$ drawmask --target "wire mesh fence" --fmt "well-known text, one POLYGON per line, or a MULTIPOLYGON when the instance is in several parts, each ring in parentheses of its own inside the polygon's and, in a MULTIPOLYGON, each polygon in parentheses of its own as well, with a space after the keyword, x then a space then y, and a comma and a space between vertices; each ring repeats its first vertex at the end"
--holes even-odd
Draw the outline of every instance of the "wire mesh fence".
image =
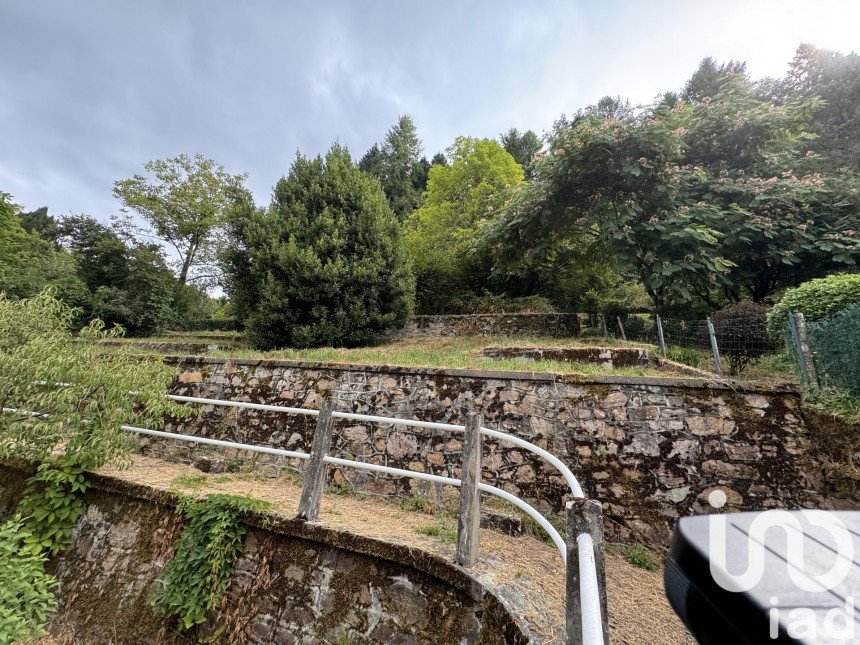
POLYGON ((659 318, 653 314, 636 313, 619 315, 583 314, 580 318, 580 335, 588 337, 610 337, 617 340, 650 344, 665 349, 666 358, 691 367, 738 377, 792 379, 790 356, 786 355, 784 343, 774 341, 768 336, 764 319, 737 318, 703 319, 659 318))
POLYGON ((825 319, 805 322, 806 340, 811 357, 811 368, 807 366, 801 347, 801 339, 794 340, 798 333, 796 328, 792 328, 793 317, 790 319, 787 332, 788 344, 799 373, 805 383, 814 377, 820 385, 834 387, 856 395, 860 394, 860 302, 847 308, 825 319), (813 373, 812 377, 808 376, 810 368, 813 373))

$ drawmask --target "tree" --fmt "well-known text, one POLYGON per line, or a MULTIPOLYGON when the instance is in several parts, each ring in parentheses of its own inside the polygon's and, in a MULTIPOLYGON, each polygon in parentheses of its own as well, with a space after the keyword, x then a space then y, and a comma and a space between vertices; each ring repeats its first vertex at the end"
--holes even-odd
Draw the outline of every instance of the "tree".
POLYGON ((70 255, 22 227, 17 213, 20 209, 14 204, 8 194, 0 192, 0 291, 10 297, 23 298, 34 296, 47 287, 54 289, 55 294, 65 302, 73 306, 79 305, 86 299, 86 288, 77 277, 73 259, 70 255))
POLYGON ((668 106, 663 103, 638 117, 612 118, 589 117, 555 128, 547 157, 539 164, 536 180, 511 204, 489 234, 509 254, 536 255, 558 236, 580 239, 589 234, 601 243, 602 252, 616 258, 622 271, 639 279, 658 309, 673 303, 698 303, 710 310, 748 295, 759 302, 777 290, 839 267, 855 267, 860 253, 857 228, 857 181, 827 172, 816 159, 805 156, 802 145, 810 139, 805 127, 816 105, 815 99, 775 106, 759 97, 739 73, 722 79, 721 88, 710 100, 668 106))
POLYGON ((728 78, 736 76, 746 79, 746 62, 731 60, 727 63, 719 64, 711 57, 706 57, 701 61, 699 66, 687 82, 681 94, 681 98, 685 101, 697 102, 716 95, 723 87, 728 78))
POLYGON ((500 135, 499 140, 504 148, 524 169, 525 178, 528 180, 532 179, 534 174, 534 164, 536 157, 541 149, 542 145, 539 137, 531 130, 521 133, 516 128, 512 128, 506 132, 500 135))
POLYGON ((234 213, 232 229, 237 238, 224 270, 232 273, 231 294, 241 306, 247 337, 253 346, 263 349, 288 346, 303 347, 326 345, 353 346, 374 342, 385 330, 403 323, 411 311, 414 297, 414 283, 400 236, 400 228, 377 181, 358 169, 345 148, 335 143, 324 158, 307 159, 299 154, 289 173, 276 184, 271 205, 265 212, 244 206, 244 222, 234 213))
POLYGON ((812 116, 811 129, 817 136, 807 147, 823 156, 823 164, 832 169, 847 168, 855 172, 860 172, 860 55, 853 53, 846 55, 836 52, 818 49, 811 45, 802 44, 798 49, 787 76, 781 84, 781 102, 816 97, 824 99, 812 116))
POLYGON ((57 220, 49 214, 47 205, 40 208, 29 212, 22 212, 18 214, 21 225, 27 232, 35 234, 43 239, 52 243, 56 243, 59 236, 57 220))
POLYGON ((422 159, 422 146, 413 120, 408 114, 399 117, 397 122, 388 132, 382 145, 375 144, 358 163, 360 169, 373 175, 379 179, 386 196, 392 209, 401 221, 420 204, 424 181, 428 169, 426 159, 422 159))
POLYGON ((459 137, 447 153, 451 165, 435 165, 430 170, 425 203, 406 220, 406 243, 417 274, 419 300, 424 309, 434 308, 435 294, 449 300, 453 293, 477 290, 489 275, 489 259, 472 251, 482 230, 504 205, 508 189, 524 183, 523 168, 494 140, 459 137))
MULTIPOLYGON (((219 164, 198 154, 193 158, 183 154, 175 157, 147 162, 144 167, 151 176, 135 175, 131 178, 114 182, 113 194, 124 206, 140 215, 149 227, 147 232, 170 247, 179 259, 178 288, 184 286, 188 280, 198 281, 211 280, 217 277, 210 271, 197 271, 205 267, 214 268, 214 247, 215 235, 223 223, 224 211, 230 204, 230 191, 242 186, 245 175, 231 175, 219 164)), ((124 226, 135 233, 141 230, 127 219, 124 226)))
POLYGON ((176 291, 176 279, 165 263, 159 246, 155 244, 126 243, 117 233, 92 217, 78 215, 65 218, 58 224, 59 240, 74 258, 78 275, 88 290, 88 296, 83 306, 85 319, 99 318, 109 325, 119 324, 132 335, 150 335, 162 329, 173 313, 171 307, 176 291))

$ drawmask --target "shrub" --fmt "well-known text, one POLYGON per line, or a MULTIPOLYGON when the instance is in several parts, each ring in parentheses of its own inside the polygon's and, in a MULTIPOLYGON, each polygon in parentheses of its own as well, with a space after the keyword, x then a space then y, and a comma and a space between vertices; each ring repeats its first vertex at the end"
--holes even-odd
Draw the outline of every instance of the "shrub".
POLYGON ((27 642, 44 634, 44 626, 57 605, 51 589, 57 584, 57 580, 43 569, 47 557, 42 550, 27 548, 22 541, 29 535, 20 517, 16 516, 0 525, 0 592, 0 643, 27 642))
POLYGON ((356 168, 347 150, 335 143, 324 158, 307 159, 299 155, 286 178, 282 178, 275 187, 272 204, 266 212, 254 211, 245 215, 245 221, 232 223, 239 247, 227 269, 235 274, 230 280, 234 298, 244 304, 241 308, 248 340, 256 348, 335 346, 358 346, 372 343, 390 328, 403 324, 414 305, 414 282, 401 239, 400 227, 377 180, 356 168))
POLYGON ((731 373, 737 375, 753 360, 774 349, 767 333, 766 326, 767 306, 747 300, 743 300, 728 305, 712 315, 716 335, 720 353, 728 362, 731 373))
POLYGON ((809 320, 815 320, 826 317, 860 301, 860 273, 853 274, 837 274, 809 281, 793 289, 788 290, 770 312, 767 319, 767 328, 770 338, 777 342, 782 342, 787 324, 789 312, 800 312, 809 320))

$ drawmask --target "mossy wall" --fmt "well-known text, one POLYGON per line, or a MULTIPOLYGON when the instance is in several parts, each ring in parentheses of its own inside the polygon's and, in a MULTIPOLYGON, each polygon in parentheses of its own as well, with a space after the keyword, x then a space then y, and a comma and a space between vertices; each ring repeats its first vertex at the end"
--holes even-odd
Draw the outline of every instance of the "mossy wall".
MULTIPOLYGON (((449 564, 406 549, 291 521, 246 517, 249 528, 241 555, 222 602, 211 611, 207 622, 181 635, 175 631, 175 621, 154 612, 148 601, 182 531, 182 519, 169 495, 114 479, 94 477, 94 486, 85 495, 86 511, 73 530, 70 547, 50 560, 49 571, 58 577, 58 611, 50 627, 50 633, 76 643, 259 643, 415 643, 419 642, 522 643, 528 639, 500 603, 475 582, 449 564)), ((23 476, 17 471, 0 467, 0 493, 12 500, 23 476)))

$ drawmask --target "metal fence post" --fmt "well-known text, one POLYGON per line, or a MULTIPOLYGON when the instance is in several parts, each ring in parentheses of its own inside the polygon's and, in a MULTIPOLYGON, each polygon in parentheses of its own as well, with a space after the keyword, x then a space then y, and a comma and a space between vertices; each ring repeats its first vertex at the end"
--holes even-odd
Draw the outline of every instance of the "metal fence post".
POLYGON ((323 461, 330 449, 332 439, 333 423, 332 412, 334 403, 330 400, 325 400, 321 405, 311 448, 309 463, 305 472, 302 492, 299 504, 297 518, 309 521, 317 521, 327 468, 323 461))
POLYGON ((483 417, 479 414, 471 413, 466 416, 462 455, 460 498, 456 552, 456 563, 465 567, 471 567, 477 562, 480 521, 480 493, 478 487, 481 476, 481 455, 482 451, 481 428, 483 417))
POLYGON ((658 336, 659 347, 660 355, 665 358, 666 356, 666 347, 663 330, 661 318, 659 314, 655 314, 656 324, 658 336))
POLYGON ((717 375, 722 375, 718 345, 712 320, 708 316, 707 321, 707 327, 713 356, 714 366, 714 370, 717 375))
POLYGON ((602 643, 608 645, 609 641, 604 555, 605 547, 601 504, 595 500, 576 499, 567 503, 567 560, 566 583, 566 628, 568 645, 593 645, 597 642, 593 638, 587 638, 586 634, 602 634, 602 643), (593 557, 593 566, 597 576, 598 590, 598 598, 584 598, 582 581, 580 577, 581 566, 585 564, 581 560, 580 545, 590 543, 593 552, 582 554, 587 558, 593 557), (596 625, 593 621, 600 621, 600 626, 596 625), (593 606, 595 602, 599 603, 599 607, 593 606))
POLYGON ((627 340, 623 324, 621 319, 620 316, 617 316, 617 321, 620 331, 622 340, 626 342, 627 340))
POLYGON ((798 341, 798 345, 803 365, 809 386, 814 389, 818 389, 820 385, 812 351, 810 346, 806 329, 804 313, 795 312, 793 317, 798 341))

